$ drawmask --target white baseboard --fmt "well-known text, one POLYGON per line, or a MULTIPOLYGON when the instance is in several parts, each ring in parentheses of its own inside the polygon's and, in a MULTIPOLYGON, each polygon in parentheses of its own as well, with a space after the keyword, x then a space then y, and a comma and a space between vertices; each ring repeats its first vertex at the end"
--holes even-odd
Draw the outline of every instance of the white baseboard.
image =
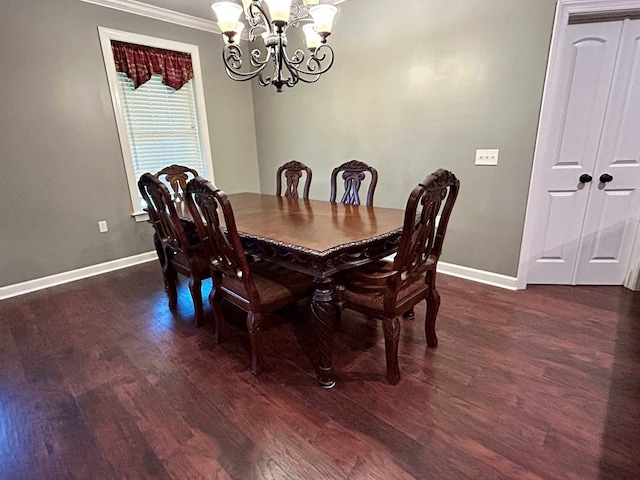
POLYGON ((157 260, 157 253, 153 251, 120 259, 57 274, 16 284, 0 287, 0 300, 28 293, 42 289, 66 283, 101 274, 155 260, 157 260))
POLYGON ((491 272, 484 271, 462 266, 451 264, 444 262, 438 262, 437 268, 437 272, 477 282, 510 290, 517 290, 517 278, 491 272))
MULTIPOLYGON (((439 261, 437 265, 437 273, 449 275, 477 282, 510 290, 517 290, 517 278, 491 272, 484 271, 439 261)), ((393 262, 395 254, 383 258, 383 260, 393 262)))
MULTIPOLYGON (((0 287, 0 300, 20 295, 89 277, 136 265, 157 259, 157 252, 153 251, 137 255, 65 272, 8 286, 0 287)), ((439 262, 437 272, 481 283, 511 290, 516 290, 516 278, 504 275, 451 264, 444 262, 439 262)))

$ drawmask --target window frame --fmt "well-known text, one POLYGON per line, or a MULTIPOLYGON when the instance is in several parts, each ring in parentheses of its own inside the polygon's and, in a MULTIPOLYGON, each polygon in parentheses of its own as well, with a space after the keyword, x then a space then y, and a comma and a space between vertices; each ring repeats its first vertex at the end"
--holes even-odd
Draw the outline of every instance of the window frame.
POLYGON ((198 46, 180 42, 102 27, 98 26, 99 34, 112 103, 114 108, 116 123, 131 200, 132 214, 136 222, 148 221, 148 214, 140 209, 137 179, 135 174, 123 110, 118 89, 118 80, 111 45, 112 40, 125 42, 188 53, 191 57, 193 68, 193 82, 194 100, 199 131, 200 146, 205 172, 200 172, 214 183, 213 163, 212 159, 202 79, 198 46))

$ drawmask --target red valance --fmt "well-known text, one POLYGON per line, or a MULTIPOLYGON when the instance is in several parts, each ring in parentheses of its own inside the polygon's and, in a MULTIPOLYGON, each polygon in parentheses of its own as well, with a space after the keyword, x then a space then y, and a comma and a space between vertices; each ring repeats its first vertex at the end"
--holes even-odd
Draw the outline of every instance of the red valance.
POLYGON ((163 83, 177 90, 193 78, 193 68, 190 54, 181 52, 116 41, 111 42, 116 71, 125 73, 134 82, 134 89, 147 82, 154 74, 162 75, 163 83))

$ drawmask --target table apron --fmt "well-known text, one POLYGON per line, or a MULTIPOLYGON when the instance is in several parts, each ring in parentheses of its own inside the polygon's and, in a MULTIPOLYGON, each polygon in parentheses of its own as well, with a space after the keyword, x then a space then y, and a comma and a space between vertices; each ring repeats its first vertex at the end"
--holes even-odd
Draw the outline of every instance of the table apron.
POLYGON ((400 238, 400 232, 390 236, 373 240, 368 240, 340 248, 330 250, 329 252, 320 254, 294 246, 274 243, 264 239, 257 239, 247 236, 242 236, 242 242, 246 252, 260 258, 283 266, 293 270, 319 278, 328 278, 341 271, 346 270, 378 260, 396 252, 400 238))

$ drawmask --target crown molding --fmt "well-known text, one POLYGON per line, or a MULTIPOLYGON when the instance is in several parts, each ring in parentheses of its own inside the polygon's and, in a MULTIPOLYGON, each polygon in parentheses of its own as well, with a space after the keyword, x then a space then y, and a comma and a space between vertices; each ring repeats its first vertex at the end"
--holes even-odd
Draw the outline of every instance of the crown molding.
POLYGON ((80 0, 80 1, 101 6, 166 22, 199 30, 221 34, 220 30, 215 22, 211 20, 207 20, 189 15, 158 7, 142 3, 135 0, 80 0))
MULTIPOLYGON (((147 4, 134 0, 79 0, 83 2, 105 7, 166 22, 199 30, 221 34, 221 32, 216 22, 212 20, 208 20, 155 6, 147 4)), ((330 0, 328 3, 335 5, 343 3, 348 0, 330 0)))
POLYGON ((582 13, 591 13, 608 12, 632 10, 637 10, 639 4, 638 0, 559 0, 559 7, 567 10, 569 14, 582 13))

